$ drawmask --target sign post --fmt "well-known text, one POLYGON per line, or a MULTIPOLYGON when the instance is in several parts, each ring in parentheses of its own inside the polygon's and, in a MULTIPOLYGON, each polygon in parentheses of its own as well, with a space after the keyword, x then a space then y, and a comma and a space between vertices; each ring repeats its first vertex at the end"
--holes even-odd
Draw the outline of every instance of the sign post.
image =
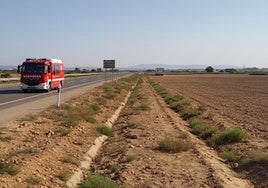
POLYGON ((111 68, 112 70, 112 82, 113 80, 113 70, 115 67, 115 60, 103 60, 103 68, 105 68, 105 82, 106 80, 106 70, 107 68, 111 68))
POLYGON ((60 105, 61 95, 61 84, 59 84, 59 86, 57 90, 57 94, 58 92, 57 97, 57 101, 56 105, 59 109, 60 105))

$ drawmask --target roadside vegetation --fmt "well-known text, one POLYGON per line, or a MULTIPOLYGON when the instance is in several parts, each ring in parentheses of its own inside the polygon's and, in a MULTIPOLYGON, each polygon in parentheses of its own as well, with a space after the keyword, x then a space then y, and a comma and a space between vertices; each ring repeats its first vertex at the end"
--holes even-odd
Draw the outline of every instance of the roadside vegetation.
POLYGON ((188 141, 184 139, 179 139, 167 137, 163 139, 158 143, 158 149, 161 151, 171 153, 176 153, 184 151, 186 151, 192 148, 192 144, 188 141))
POLYGON ((89 174, 87 179, 80 184, 79 187, 80 188, 111 188, 117 188, 119 187, 116 182, 115 182, 111 179, 108 177, 97 174, 89 174))
POLYGON ((105 125, 101 125, 103 126, 98 126, 97 129, 97 131, 104 135, 109 136, 113 136, 114 134, 113 129, 105 125))
POLYGON ((56 176, 56 177, 65 182, 71 177, 72 174, 73 173, 68 170, 63 170, 59 172, 56 176))
MULTIPOLYGON (((20 163, 28 158, 40 155, 48 149, 46 146, 55 144, 63 137, 73 134, 73 130, 80 129, 74 133, 83 134, 87 125, 96 128, 93 134, 97 134, 99 132, 108 136, 113 136, 113 129, 101 124, 103 120, 99 120, 99 117, 102 117, 101 113, 106 113, 112 111, 120 105, 120 103, 129 91, 133 89, 132 86, 137 82, 138 76, 134 75, 129 77, 120 79, 113 82, 107 83, 104 84, 88 94, 78 98, 73 98, 70 100, 61 104, 60 108, 54 107, 50 107, 50 110, 46 110, 38 114, 27 115, 27 116, 18 120, 19 126, 13 129, 9 130, 0 129, 0 142, 12 145, 5 153, 1 153, 0 160, 0 174, 14 176, 23 171, 20 167, 20 163), (17 129, 21 132, 25 127, 27 134, 23 134, 21 138, 20 138, 23 144, 17 146, 13 143, 8 142, 15 142, 14 135, 18 134, 17 129), (42 138, 42 141, 36 142, 38 138, 42 138), (38 129, 46 125, 46 129, 38 129), (116 104, 114 101, 118 101, 117 106, 116 104)), ((66 156, 59 156, 59 162, 66 165, 68 167, 54 173, 57 178, 63 182, 65 182, 71 177, 72 173, 69 168, 71 166, 79 166, 79 159, 77 154, 66 153, 66 156)), ((22 181, 30 186, 38 185, 44 180, 32 175, 30 175, 22 181)), ((130 162, 137 158, 137 154, 128 154, 124 160, 130 162)), ((120 164, 114 164, 111 168, 115 173, 121 169, 120 164)), ((138 122, 129 122, 128 127, 134 129, 139 126, 138 122)), ((83 139, 78 139, 72 142, 80 146, 84 145, 83 139)), ((117 148, 117 152, 124 154, 128 148, 125 147, 117 148)), ((141 110, 146 110, 147 107, 141 105, 141 110)), ((112 184, 108 183, 107 186, 112 188, 112 184)), ((96 176, 94 181, 101 176, 96 176)), ((104 182, 102 178, 100 182, 104 182)))
MULTIPOLYGON (((120 187, 116 182, 112 176, 116 176, 116 174, 120 173, 120 170, 125 168, 124 166, 138 159, 138 154, 129 152, 129 148, 124 145, 121 146, 108 148, 104 151, 98 156, 94 160, 94 164, 97 165, 103 161, 105 156, 113 156, 113 160, 109 160, 106 164, 103 173, 99 174, 89 174, 87 179, 81 183, 79 187, 108 187, 106 188, 115 187, 120 187)), ((147 103, 147 96, 142 95, 140 91, 141 87, 140 86, 142 81, 139 77, 136 87, 134 88, 127 104, 130 107, 123 111, 120 115, 120 117, 129 116, 127 115, 135 114, 144 113, 142 112, 151 110, 147 103)), ((132 120, 124 122, 119 131, 117 127, 112 128, 102 125, 97 127, 98 132, 105 135, 110 136, 108 139, 117 139, 117 137, 110 137, 112 136, 124 130, 128 133, 127 129, 132 130, 138 129, 143 125, 137 120, 133 121, 132 120)), ((108 96, 110 97, 111 90, 109 87, 105 87, 105 91, 104 92, 106 97, 108 96)), ((126 134, 125 137, 131 139, 137 139, 137 135, 126 134)), ((125 87, 129 87, 127 84, 125 87)))
POLYGON ((92 124, 98 124, 97 116, 102 110, 104 108, 111 108, 107 105, 109 100, 115 99, 121 92, 126 91, 130 91, 132 84, 134 84, 137 79, 136 75, 129 78, 125 78, 121 79, 116 82, 112 83, 106 83, 101 86, 103 92, 97 93, 96 92, 94 101, 89 101, 86 97, 82 99, 83 102, 79 102, 74 99, 62 104, 60 108, 52 107, 52 111, 46 111, 42 117, 52 120, 54 122, 58 122, 57 125, 61 127, 56 127, 54 131, 58 133, 63 136, 67 135, 71 132, 73 128, 77 126, 81 121, 85 121, 92 124))
POLYGON ((18 167, 13 163, 11 161, 10 157, 8 157, 0 156, 0 174, 8 174, 13 176, 18 174, 20 171, 19 167, 18 167))

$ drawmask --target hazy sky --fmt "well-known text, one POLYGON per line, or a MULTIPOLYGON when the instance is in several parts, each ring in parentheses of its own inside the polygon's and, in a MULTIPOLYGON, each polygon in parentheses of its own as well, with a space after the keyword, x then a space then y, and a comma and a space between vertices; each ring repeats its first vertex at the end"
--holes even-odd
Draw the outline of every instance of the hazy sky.
POLYGON ((116 59, 116 67, 124 67, 139 64, 154 64, 191 65, 195 64, 214 65, 234 65, 240 67, 268 67, 268 0, 0 0, 0 65, 18 65, 27 57, 38 57, 59 58, 63 60, 67 66, 91 66, 102 67, 104 59, 116 59))

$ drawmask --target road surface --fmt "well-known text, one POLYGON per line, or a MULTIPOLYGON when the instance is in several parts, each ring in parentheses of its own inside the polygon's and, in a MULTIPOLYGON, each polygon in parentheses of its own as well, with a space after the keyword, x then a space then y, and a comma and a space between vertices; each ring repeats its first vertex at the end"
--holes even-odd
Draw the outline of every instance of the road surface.
MULTIPOLYGON (((0 87, 0 126, 4 126, 10 121, 32 112, 36 112, 44 109, 51 105, 56 104, 57 91, 52 91, 48 93, 42 92, 34 92, 24 93, 19 89, 19 83, 11 86, 0 87)), ((69 78, 65 80, 65 84, 62 90, 62 94, 61 98, 63 102, 64 101, 72 97, 84 92, 89 89, 101 84, 105 82, 105 78, 104 74, 97 74, 99 75, 86 76, 73 78, 69 78)), ((117 72, 119 73, 114 73, 113 78, 118 78, 130 74, 128 73, 117 72)), ((106 78, 107 82, 112 79, 112 74, 107 73, 106 78)))

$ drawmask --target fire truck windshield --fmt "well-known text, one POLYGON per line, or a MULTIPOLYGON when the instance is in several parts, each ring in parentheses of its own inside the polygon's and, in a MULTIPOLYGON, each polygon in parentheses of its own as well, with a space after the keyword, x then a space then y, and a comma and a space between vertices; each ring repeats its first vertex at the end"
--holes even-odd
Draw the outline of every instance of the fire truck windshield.
POLYGON ((30 64, 26 63, 28 64, 23 64, 22 68, 22 72, 25 73, 40 73, 38 74, 44 73, 44 65, 42 64, 30 64))

